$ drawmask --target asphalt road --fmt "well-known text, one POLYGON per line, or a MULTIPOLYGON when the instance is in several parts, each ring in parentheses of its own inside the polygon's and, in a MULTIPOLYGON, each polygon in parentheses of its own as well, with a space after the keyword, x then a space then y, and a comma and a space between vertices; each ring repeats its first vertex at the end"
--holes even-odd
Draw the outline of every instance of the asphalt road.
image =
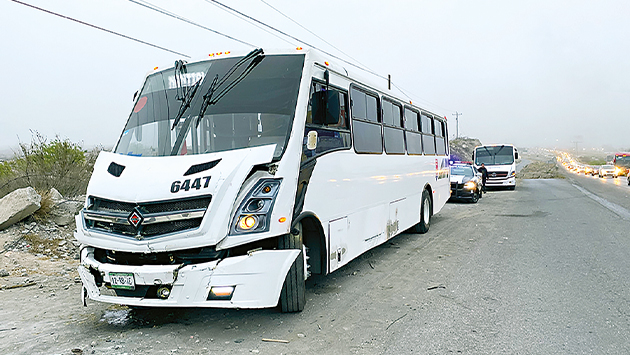
POLYGON ((71 349, 80 349, 86 354, 206 354, 210 353, 309 354, 333 353, 340 354, 626 354, 630 353, 630 257, 630 186, 583 176, 568 175, 569 179, 547 180, 519 180, 515 191, 490 191, 477 204, 449 203, 434 218, 428 235, 403 234, 362 256, 331 275, 308 279, 306 309, 298 314, 282 314, 274 309, 255 310, 165 309, 141 311, 91 302, 87 308, 79 306, 78 285, 57 289, 53 298, 48 287, 7 290, 1 293, 0 353, 70 354, 71 349))

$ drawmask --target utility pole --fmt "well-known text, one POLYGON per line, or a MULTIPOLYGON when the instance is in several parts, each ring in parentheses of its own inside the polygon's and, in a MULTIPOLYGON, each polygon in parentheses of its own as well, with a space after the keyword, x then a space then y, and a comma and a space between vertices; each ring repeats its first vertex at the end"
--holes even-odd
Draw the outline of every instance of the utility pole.
POLYGON ((457 111, 455 112, 457 113, 451 114, 456 116, 456 140, 458 137, 458 119, 460 115, 464 115, 462 113, 458 113, 457 111))

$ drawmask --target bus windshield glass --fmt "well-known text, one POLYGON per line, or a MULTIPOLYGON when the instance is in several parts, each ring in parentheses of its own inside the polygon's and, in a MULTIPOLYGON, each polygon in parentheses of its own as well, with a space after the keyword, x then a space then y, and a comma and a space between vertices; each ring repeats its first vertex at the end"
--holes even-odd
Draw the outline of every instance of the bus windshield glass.
POLYGON ((509 165, 514 163, 514 156, 513 147, 501 145, 502 146, 484 146, 476 148, 475 161, 475 165, 481 165, 483 162, 487 165, 509 165))
POLYGON ((619 155, 615 156, 615 165, 620 167, 629 168, 630 168, 630 155, 623 154, 625 155, 619 155))
POLYGON ((188 64, 163 71, 148 76, 116 147, 115 153, 137 156, 160 156, 202 154, 272 144, 276 145, 274 159, 280 159, 288 140, 293 120, 305 55, 266 55, 253 56, 221 59, 188 64))

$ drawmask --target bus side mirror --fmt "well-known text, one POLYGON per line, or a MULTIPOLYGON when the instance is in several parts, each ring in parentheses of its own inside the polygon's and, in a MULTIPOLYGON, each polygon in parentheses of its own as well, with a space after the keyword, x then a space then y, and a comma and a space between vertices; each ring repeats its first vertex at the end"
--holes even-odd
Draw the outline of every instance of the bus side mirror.
POLYGON ((339 93, 334 90, 329 90, 325 91, 314 92, 311 98, 312 116, 312 123, 320 125, 338 124, 340 115, 340 106, 339 93))
POLYGON ((515 159, 519 159, 519 157, 518 152, 515 152, 515 159))

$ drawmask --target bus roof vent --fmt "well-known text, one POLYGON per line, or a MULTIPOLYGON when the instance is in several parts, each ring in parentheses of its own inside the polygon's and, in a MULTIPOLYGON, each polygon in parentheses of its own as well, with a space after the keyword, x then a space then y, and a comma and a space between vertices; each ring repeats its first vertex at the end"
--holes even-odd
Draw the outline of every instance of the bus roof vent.
POLYGON ((186 176, 205 171, 210 169, 216 166, 221 160, 222 159, 220 159, 209 162, 195 165, 192 165, 184 174, 184 176, 186 176))
POLYGON ((125 166, 117 164, 118 163, 112 162, 109 166, 107 170, 110 174, 116 177, 120 177, 122 173, 125 168, 125 166))

